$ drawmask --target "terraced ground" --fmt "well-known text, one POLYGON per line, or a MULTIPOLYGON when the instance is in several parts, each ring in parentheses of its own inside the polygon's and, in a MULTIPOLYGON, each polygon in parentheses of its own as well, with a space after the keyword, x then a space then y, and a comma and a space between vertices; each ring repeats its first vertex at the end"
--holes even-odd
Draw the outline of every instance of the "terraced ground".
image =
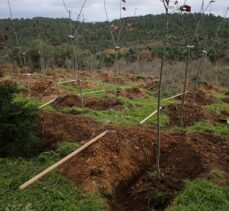
POLYGON ((80 72, 82 90, 76 82, 63 83, 61 82, 74 79, 75 72, 71 71, 61 71, 57 72, 49 72, 48 76, 43 77, 37 73, 28 77, 22 74, 13 78, 9 76, 2 80, 16 81, 21 88, 21 93, 16 97, 15 101, 25 101, 38 107, 54 99, 52 103, 38 110, 36 122, 40 136, 44 142, 44 150, 39 154, 31 158, 0 158, 0 210, 116 210, 229 210, 229 126, 227 122, 229 109, 228 98, 228 89, 216 84, 204 83, 196 90, 191 90, 186 95, 186 100, 184 118, 184 127, 180 128, 181 97, 166 100, 172 96, 163 95, 161 121, 162 125, 161 144, 161 180, 156 177, 155 167, 156 151, 156 116, 151 117, 148 121, 140 125, 142 120, 156 110, 157 100, 156 94, 157 84, 156 78, 147 76, 137 76, 127 73, 119 73, 115 76, 110 72, 80 72), (25 190, 19 190, 18 187, 27 180, 105 130, 112 130, 116 133, 109 133, 100 140, 25 190), (83 92, 83 107, 81 96, 83 92))

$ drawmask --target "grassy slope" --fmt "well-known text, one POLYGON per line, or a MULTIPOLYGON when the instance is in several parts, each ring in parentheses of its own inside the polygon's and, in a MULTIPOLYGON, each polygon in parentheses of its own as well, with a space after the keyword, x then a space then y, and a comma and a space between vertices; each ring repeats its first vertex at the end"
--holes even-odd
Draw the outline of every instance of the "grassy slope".
MULTIPOLYGON (((86 195, 81 193, 80 190, 57 171, 55 171, 39 181, 26 190, 22 191, 18 191, 18 186, 34 175, 59 159, 78 146, 62 144, 54 151, 44 153, 32 159, 0 159, 0 195, 5 197, 0 197, 0 210, 6 210, 7 206, 11 210, 22 210, 26 207, 36 210, 96 210, 102 210, 102 199, 97 195, 86 195)), ((217 186, 203 180, 195 180, 193 181, 187 181, 185 189, 176 199, 173 206, 167 210, 228 210, 229 206, 228 204, 229 196, 228 189, 217 186)), ((123 97, 119 99, 125 104, 126 108, 123 112, 113 110, 101 111, 89 109, 85 109, 75 108, 81 110, 85 116, 89 116, 105 124, 110 122, 123 125, 137 125, 143 119, 156 109, 156 98, 152 93, 148 98, 130 99, 123 97), (132 108, 128 108, 128 104, 139 105, 132 108)), ((214 125, 210 125, 204 122, 200 122, 186 129, 189 131, 203 131, 212 132, 219 135, 228 135, 228 127, 222 124, 214 125)), ((218 112, 222 109, 228 109, 228 105, 220 101, 205 108, 218 112)), ((88 92, 103 89, 113 89, 115 84, 101 83, 100 87, 93 89, 84 89, 84 92, 88 92)), ((62 86, 74 94, 79 94, 79 90, 67 85, 62 86)), ((167 126, 168 118, 164 112, 162 112, 162 120, 163 126, 167 126)), ((30 103, 38 106, 44 103, 30 98, 30 103)), ((156 125, 156 116, 147 122, 156 125)), ((105 96, 104 92, 95 95, 101 97, 105 96)), ((72 109, 64 109, 61 111, 67 113, 72 109)), ((22 96, 18 96, 17 100, 24 100, 22 96)), ((170 101, 163 104, 165 105, 176 101, 170 101)), ((137 84, 131 83, 126 86, 132 86, 137 84)), ((219 99, 223 96, 216 94, 219 99)), ((53 109, 50 105, 48 109, 53 109)), ((178 130, 182 128, 172 128, 178 130)))
POLYGON ((98 194, 82 194, 79 189, 56 170, 46 176, 23 191, 18 189, 19 186, 31 177, 55 162, 68 153, 77 147, 78 145, 66 143, 61 145, 54 151, 50 151, 46 153, 43 153, 32 159, 24 159, 20 158, 10 159, 0 159, 0 206, 0 210, 69 210, 96 211, 102 209, 103 202, 98 194))
POLYGON ((175 200, 172 206, 173 207, 166 209, 169 211, 214 211, 216 210, 225 211, 229 210, 229 188, 221 187, 204 180, 202 180, 198 179, 194 181, 187 181, 185 187, 185 188, 178 196, 175 200))

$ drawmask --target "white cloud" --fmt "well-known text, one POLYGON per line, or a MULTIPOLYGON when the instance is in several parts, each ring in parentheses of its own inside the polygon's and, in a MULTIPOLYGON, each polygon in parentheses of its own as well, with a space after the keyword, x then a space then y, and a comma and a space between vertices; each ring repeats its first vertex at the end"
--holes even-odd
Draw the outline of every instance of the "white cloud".
MULTIPOLYGON (((19 18, 28 18, 40 16, 45 17, 67 17, 66 11, 63 6, 62 0, 11 0, 11 4, 13 12, 13 16, 19 18)), ((123 17, 129 16, 133 16, 136 9, 137 15, 156 14, 162 13, 164 11, 162 3, 160 0, 128 0, 126 5, 127 11, 122 12, 123 17)), ((106 18, 104 8, 104 0, 88 0, 83 11, 84 17, 87 21, 104 21, 106 18)), ((107 8, 109 14, 109 18, 114 19, 119 18, 120 9, 120 0, 106 0, 107 8)), ((211 12, 217 15, 223 15, 228 5, 228 0, 217 0, 206 12, 211 12)), ((67 5, 73 12, 75 18, 79 11, 84 0, 65 0, 67 5)), ((0 18, 5 18, 9 17, 9 12, 7 2, 7 0, 0 0, 1 4, 0 9, 0 18)), ((192 12, 200 12, 201 2, 203 1, 197 0, 187 0, 187 4, 192 6, 192 12)), ((205 0, 206 6, 210 0, 205 0)))

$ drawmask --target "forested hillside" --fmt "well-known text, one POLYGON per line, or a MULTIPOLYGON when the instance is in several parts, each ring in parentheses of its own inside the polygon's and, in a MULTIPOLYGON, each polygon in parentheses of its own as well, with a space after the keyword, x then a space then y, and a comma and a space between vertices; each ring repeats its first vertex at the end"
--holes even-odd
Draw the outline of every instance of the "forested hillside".
MULTIPOLYGON (((119 58, 124 57, 127 62, 132 62, 136 60, 138 54, 140 59, 149 60, 156 56, 159 56, 162 48, 161 43, 165 30, 164 26, 165 19, 165 15, 146 15, 148 16, 135 17, 113 21, 112 23, 108 22, 88 23, 71 21, 70 25, 68 19, 37 18, 29 19, 15 19, 13 22, 7 18, 0 21, 1 51, 1 63, 6 63, 6 61, 18 60, 17 55, 18 44, 15 39, 14 28, 15 27, 19 42, 22 48, 22 52, 28 64, 35 68, 39 67, 39 54, 41 46, 44 57, 45 64, 49 66, 65 66, 72 65, 72 59, 73 55, 69 39, 70 32, 74 35, 77 48, 77 58, 80 68, 88 67, 88 60, 98 66, 103 62, 107 65, 112 65, 115 57, 114 53, 111 49, 117 46, 121 48, 119 51, 119 58)), ((228 61, 227 51, 228 47, 229 24, 228 19, 211 15, 204 15, 202 19, 200 14, 171 14, 169 18, 169 46, 168 57, 172 60, 183 60, 184 56, 185 46, 191 42, 195 46, 192 52, 192 58, 194 59, 200 56, 202 49, 208 50, 208 56, 213 62, 218 58, 224 58, 224 61, 228 61)))

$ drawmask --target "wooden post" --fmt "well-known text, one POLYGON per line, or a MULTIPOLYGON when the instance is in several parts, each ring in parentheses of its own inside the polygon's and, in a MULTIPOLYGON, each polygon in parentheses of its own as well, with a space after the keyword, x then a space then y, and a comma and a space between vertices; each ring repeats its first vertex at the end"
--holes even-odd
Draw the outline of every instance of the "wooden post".
MULTIPOLYGON (((163 100, 163 101, 167 101, 175 98, 183 95, 183 93, 178 94, 176 95, 163 100)), ((186 93, 185 91, 185 94, 190 93, 188 90, 186 93)))
POLYGON ((58 84, 63 84, 73 82, 77 81, 75 80, 67 80, 69 81, 58 82, 58 84))
POLYGON ((50 104, 55 101, 58 97, 56 97, 56 98, 48 102, 43 105, 40 106, 36 109, 40 109, 50 104))
MULTIPOLYGON (((155 111, 143 120, 139 123, 142 124, 144 123, 150 118, 156 114, 157 114, 158 110, 155 111)), ((162 108, 164 107, 160 107, 160 111, 162 108)))
POLYGON ((82 146, 73 152, 56 163, 46 169, 40 173, 23 184, 18 188, 22 190, 24 189, 44 176, 58 167, 73 157, 78 154, 85 149, 94 143, 98 140, 105 136, 108 132, 111 132, 108 130, 106 131, 105 131, 82 146))

